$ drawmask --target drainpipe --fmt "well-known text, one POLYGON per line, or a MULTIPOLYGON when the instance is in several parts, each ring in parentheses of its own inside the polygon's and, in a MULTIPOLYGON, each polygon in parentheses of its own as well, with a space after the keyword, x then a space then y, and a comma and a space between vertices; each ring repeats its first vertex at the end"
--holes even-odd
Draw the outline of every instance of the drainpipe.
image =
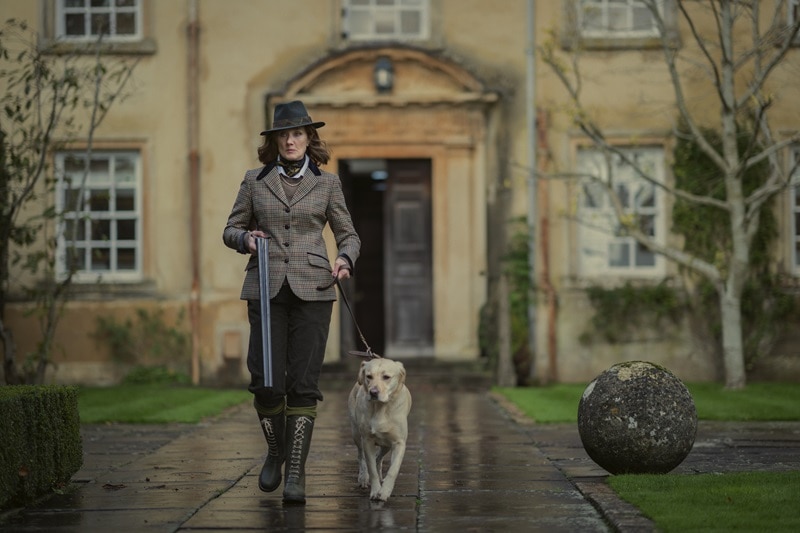
POLYGON ((198 145, 199 131, 199 74, 198 70, 199 42, 199 21, 197 0, 189 0, 188 7, 187 42, 187 93, 188 149, 190 204, 190 236, 192 279, 190 298, 190 313, 192 346, 191 351, 191 382, 196 385, 200 382, 200 279, 200 161, 198 145))
MULTIPOLYGON (((550 210, 548 186, 548 181, 544 180, 540 183, 541 213, 541 238, 542 260, 541 285, 544 292, 547 296, 547 307, 548 313, 547 330, 548 364, 549 369, 548 376, 549 382, 558 382, 557 353, 557 341, 556 328, 558 313, 558 296, 550 276, 550 245, 549 234, 550 210)), ((547 135, 548 127, 548 118, 545 112, 537 113, 537 138, 545 158, 541 165, 544 171, 549 160, 551 152, 547 135)))
POLYGON ((528 44, 526 52, 527 57, 526 104, 526 117, 529 134, 528 156, 529 172, 527 183, 528 197, 528 205, 527 220, 529 240, 528 247, 529 281, 530 286, 528 296, 528 341, 531 360, 529 375, 531 381, 535 382, 537 373, 536 356, 536 305, 535 301, 536 287, 536 221, 537 203, 536 150, 537 142, 536 138, 535 95, 535 0, 528 0, 528 44))

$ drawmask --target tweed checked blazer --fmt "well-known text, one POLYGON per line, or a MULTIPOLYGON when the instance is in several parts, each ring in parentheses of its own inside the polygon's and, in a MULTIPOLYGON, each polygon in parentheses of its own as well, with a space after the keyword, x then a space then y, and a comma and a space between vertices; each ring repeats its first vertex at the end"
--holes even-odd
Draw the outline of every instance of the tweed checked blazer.
MULTIPOLYGON (((330 284, 332 268, 322 233, 327 222, 332 229, 340 256, 345 256, 353 268, 359 255, 361 242, 355 230, 345 202, 340 180, 337 175, 322 171, 311 161, 291 200, 286 197, 277 166, 273 163, 261 168, 246 171, 223 234, 224 245, 241 253, 250 254, 246 247, 249 230, 261 230, 269 236, 269 280, 270 298, 275 297, 286 279, 294 293, 303 300, 330 301, 337 299, 334 287, 321 291, 317 290, 318 286, 330 284)), ((260 300, 257 255, 250 255, 240 298, 244 300, 260 300)))

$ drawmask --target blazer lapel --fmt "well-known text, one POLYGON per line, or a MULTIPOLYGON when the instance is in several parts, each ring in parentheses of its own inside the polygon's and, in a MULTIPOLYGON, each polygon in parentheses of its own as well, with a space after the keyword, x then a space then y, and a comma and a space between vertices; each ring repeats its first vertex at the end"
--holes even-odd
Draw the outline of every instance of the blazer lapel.
POLYGON ((318 178, 310 167, 308 168, 304 174, 298 188, 295 192, 289 205, 293 205, 304 197, 315 187, 318 182, 318 178))
POLYGON ((281 182, 280 175, 277 167, 273 167, 262 179, 266 186, 273 194, 278 199, 285 205, 290 205, 281 182))

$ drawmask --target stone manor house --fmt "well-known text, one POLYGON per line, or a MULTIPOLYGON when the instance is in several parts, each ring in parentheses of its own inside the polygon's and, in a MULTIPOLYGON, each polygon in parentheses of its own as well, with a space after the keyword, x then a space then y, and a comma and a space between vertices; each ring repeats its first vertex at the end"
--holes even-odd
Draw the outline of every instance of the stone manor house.
MULTIPOLYGON (((121 199, 89 214, 112 222, 108 235, 85 235, 80 245, 87 254, 75 281, 78 296, 69 302, 58 329, 55 362, 48 376, 53 382, 102 384, 118 381, 126 371, 93 336, 98 317, 131 318, 139 309, 162 310, 170 320, 181 316, 194 344, 186 369, 202 384, 239 384, 245 381, 248 328, 245 304, 238 299, 246 259, 222 245, 221 234, 244 172, 260 165, 255 154, 276 103, 302 99, 333 153, 326 169, 340 176, 363 247, 355 277, 346 286, 360 327, 376 351, 392 358, 469 362, 486 356, 480 340, 482 310, 492 309, 490 329, 506 329, 504 263, 513 235, 534 217, 536 296, 533 373, 541 381, 586 382, 619 360, 650 359, 693 381, 719 379, 719 361, 693 336, 687 320, 666 328, 650 327, 619 343, 591 331, 595 310, 586 294, 589 286, 655 285, 678 276, 678 267, 610 228, 581 226, 574 215, 585 210, 608 215, 609 205, 589 202, 579 180, 541 178, 547 173, 574 174, 597 154, 569 117, 565 87, 532 47, 554 46, 561 54, 580 49, 587 108, 595 110, 615 143, 652 167, 658 178, 670 182, 675 103, 652 18, 636 0, 158 0, 0 0, 1 17, 25 20, 38 32, 40 46, 62 52, 95 38, 99 23, 107 27, 106 57, 139 58, 131 84, 132 94, 114 108, 96 135, 92 164, 95 180, 91 194, 121 199)), ((796 286, 800 270, 800 192, 788 188, 774 203, 779 235, 773 248, 774 268, 796 286)), ((777 131, 790 136, 800 128, 800 40, 772 85, 777 131)), ((662 190, 641 184, 631 172, 620 169, 620 180, 641 202, 635 207, 658 239, 670 240, 669 200, 662 190)), ((326 358, 333 363, 361 345, 345 307, 336 304, 326 358)), ((19 297, 6 310, 23 354, 37 341, 37 324, 23 313, 29 304, 19 297)), ((680 18, 676 0, 663 0, 661 7, 676 47, 693 47, 690 27, 680 18)), ((796 356, 798 343, 788 332, 768 354, 779 361, 796 356)), ((798 17, 798 0, 790 0, 780 13, 788 26, 798 17)), ((687 86, 687 99, 701 106, 707 104, 700 84, 687 86)), ((68 173, 69 150, 51 154, 54 167, 68 173)), ((796 146, 783 155, 789 168, 800 152, 796 146)), ((709 19, 698 30, 714 31, 709 19)), ((76 155, 82 143, 71 143, 76 155)))

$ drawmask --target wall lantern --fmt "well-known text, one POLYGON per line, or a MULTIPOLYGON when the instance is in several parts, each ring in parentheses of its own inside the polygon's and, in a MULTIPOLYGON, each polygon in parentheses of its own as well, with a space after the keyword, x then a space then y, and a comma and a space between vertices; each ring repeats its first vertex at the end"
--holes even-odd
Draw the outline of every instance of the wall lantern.
POLYGON ((374 82, 376 90, 380 93, 386 93, 391 91, 393 87, 394 77, 394 72, 392 63, 390 58, 383 56, 377 59, 374 69, 374 82))

